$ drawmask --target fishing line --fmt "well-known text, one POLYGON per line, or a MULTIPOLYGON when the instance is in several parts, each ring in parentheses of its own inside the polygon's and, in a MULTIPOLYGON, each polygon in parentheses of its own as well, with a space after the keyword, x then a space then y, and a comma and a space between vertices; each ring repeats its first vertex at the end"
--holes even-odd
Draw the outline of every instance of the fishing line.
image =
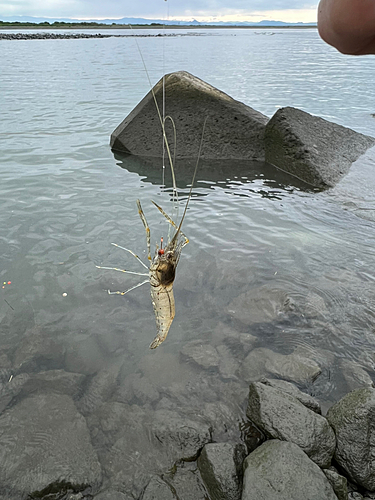
MULTIPOLYGON (((172 203, 173 209, 172 213, 174 217, 178 219, 179 212, 178 201, 178 195, 174 172, 174 168, 176 156, 177 141, 176 132, 176 127, 173 118, 169 116, 166 116, 166 103, 165 80, 165 49, 166 27, 166 23, 169 24, 169 5, 168 0, 164 0, 166 4, 166 14, 163 25, 163 51, 162 55, 163 61, 163 69, 162 86, 163 90, 162 94, 163 112, 163 122, 165 127, 166 120, 169 119, 171 121, 174 133, 174 141, 173 164, 171 167, 173 189, 172 198, 172 203)), ((166 147, 164 134, 162 138, 163 144, 163 159, 162 161, 163 165, 162 170, 162 184, 164 190, 165 188, 165 147, 166 147)), ((168 242, 170 241, 171 227, 169 225, 168 232, 168 242)))
MULTIPOLYGON (((165 123, 165 21, 164 19, 163 26, 163 35, 162 48, 163 46, 162 55, 163 74, 162 81, 162 111, 163 123, 165 123)), ((162 184, 164 190, 165 184, 165 144, 164 135, 162 138, 162 184)))
MULTIPOLYGON (((164 19, 163 30, 163 45, 162 56, 163 60, 162 95, 162 113, 160 110, 151 80, 144 57, 135 34, 134 39, 146 74, 162 129, 162 139, 163 143, 162 152, 162 190, 165 186, 165 150, 166 150, 171 169, 173 193, 172 198, 173 210, 176 211, 176 218, 178 218, 179 207, 178 204, 178 194, 174 170, 174 166, 176 157, 177 139, 176 128, 175 123, 172 117, 168 115, 165 115, 166 111, 165 102, 166 102, 165 83, 165 21, 164 19), (174 139, 173 160, 168 140, 166 135, 165 124, 168 119, 172 124, 174 139)), ((167 23, 169 20, 169 5, 167 0, 163 0, 166 2, 167 12, 167 23)), ((170 229, 169 227, 168 236, 168 242, 170 238, 170 229)), ((129 24, 130 29, 133 31, 133 27, 129 24)))

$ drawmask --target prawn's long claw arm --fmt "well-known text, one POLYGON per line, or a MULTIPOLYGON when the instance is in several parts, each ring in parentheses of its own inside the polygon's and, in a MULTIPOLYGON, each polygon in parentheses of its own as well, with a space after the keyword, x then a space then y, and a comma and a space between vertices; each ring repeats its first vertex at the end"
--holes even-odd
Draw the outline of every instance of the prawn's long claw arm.
MULTIPOLYGON (((152 200, 151 201, 173 227, 177 230, 178 230, 178 228, 176 224, 173 220, 157 203, 152 200)), ((181 235, 185 240, 185 241, 183 245, 184 247, 189 241, 185 234, 180 229, 179 232, 181 235)))
POLYGON ((138 209, 138 212, 145 228, 146 232, 147 247, 148 255, 148 260, 150 261, 152 260, 151 255, 150 233, 150 229, 141 206, 140 200, 138 198, 136 201, 138 209))

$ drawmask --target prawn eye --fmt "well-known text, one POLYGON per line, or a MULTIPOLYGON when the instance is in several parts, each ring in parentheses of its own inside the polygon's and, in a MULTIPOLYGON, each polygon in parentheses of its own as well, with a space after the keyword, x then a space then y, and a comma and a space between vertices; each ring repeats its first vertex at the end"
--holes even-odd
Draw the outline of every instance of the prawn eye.
POLYGON ((159 249, 158 252, 159 257, 160 256, 164 254, 164 249, 159 249))

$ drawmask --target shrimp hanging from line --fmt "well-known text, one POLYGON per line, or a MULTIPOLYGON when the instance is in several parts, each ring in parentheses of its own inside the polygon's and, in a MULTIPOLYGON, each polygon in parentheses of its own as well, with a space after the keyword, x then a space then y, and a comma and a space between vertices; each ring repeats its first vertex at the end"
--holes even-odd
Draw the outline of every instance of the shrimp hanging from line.
POLYGON ((198 156, 188 197, 181 220, 178 226, 168 214, 157 204, 153 200, 152 202, 176 231, 171 239, 163 249, 163 238, 161 238, 160 248, 156 244, 156 250, 153 260, 151 256, 150 230, 139 199, 137 201, 138 212, 145 228, 147 245, 148 259, 151 262, 148 268, 139 257, 135 253, 128 249, 112 242, 113 245, 130 253, 148 270, 148 273, 140 273, 112 267, 95 266, 100 269, 108 269, 143 276, 149 276, 147 279, 123 292, 119 291, 112 292, 108 290, 109 295, 115 294, 124 295, 146 283, 150 283, 150 291, 157 328, 157 335, 151 343, 149 348, 154 349, 165 340, 175 316, 175 304, 173 290, 173 286, 177 267, 182 250, 190 241, 182 231, 181 227, 185 217, 192 192, 202 148, 204 131, 207 119, 207 116, 204 122, 198 156))

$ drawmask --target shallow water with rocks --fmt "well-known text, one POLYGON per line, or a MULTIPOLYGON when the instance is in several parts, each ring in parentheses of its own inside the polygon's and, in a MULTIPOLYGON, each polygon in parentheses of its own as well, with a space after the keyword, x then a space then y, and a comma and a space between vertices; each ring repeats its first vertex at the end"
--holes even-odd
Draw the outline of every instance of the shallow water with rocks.
MULTIPOLYGON (((172 204, 171 175, 166 170, 164 181, 161 161, 114 155, 108 146, 111 132, 150 89, 135 41, 129 37, 78 39, 2 40, 0 179, 0 280, 0 428, 6 437, 0 476, 0 496, 13 500, 39 492, 65 498, 43 488, 49 483, 69 498, 91 498, 102 489, 101 498, 150 498, 159 489, 159 498, 167 498, 171 490, 185 500, 206 495, 195 461, 202 447, 209 442, 255 442, 258 437, 245 418, 249 383, 264 376, 290 381, 319 401, 324 412, 349 390, 371 385, 375 379, 374 294, 375 149, 370 149, 335 188, 321 193, 268 165, 245 162, 201 162, 183 229, 191 241, 182 254, 175 282, 176 317, 166 340, 155 352, 147 348, 157 332, 147 284, 122 297, 108 295, 107 290, 124 290, 136 284, 139 277, 97 269, 96 265, 144 271, 131 255, 111 245, 111 241, 131 249, 147 262, 145 232, 135 204, 139 197, 151 229, 152 245, 168 235, 168 224, 151 203, 152 199, 179 220, 190 188, 195 161, 176 161, 179 210, 172 204), (50 452, 56 466, 50 469, 43 461, 50 452), (84 454, 88 462, 76 472, 84 454)), ((145 37, 138 40, 152 84, 167 72, 184 69, 270 117, 281 106, 293 106, 375 137, 372 79, 375 59, 345 57, 322 43, 315 30, 199 30, 199 36, 186 36, 179 30, 174 37, 145 37)), ((156 31, 136 30, 138 34, 154 35, 156 31)))

